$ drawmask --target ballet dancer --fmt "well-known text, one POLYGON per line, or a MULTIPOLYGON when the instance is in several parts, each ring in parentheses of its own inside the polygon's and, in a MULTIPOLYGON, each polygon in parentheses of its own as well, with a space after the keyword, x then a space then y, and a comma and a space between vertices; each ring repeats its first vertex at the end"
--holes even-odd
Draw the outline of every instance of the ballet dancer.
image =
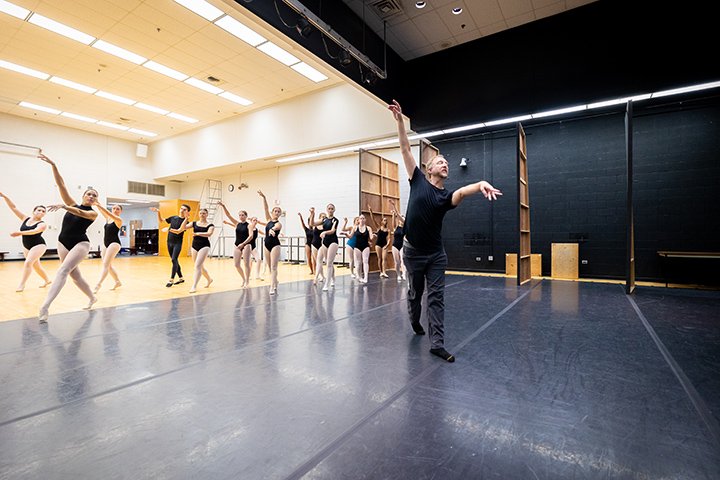
POLYGON ((95 294, 99 291, 103 282, 109 273, 115 282, 111 290, 119 288, 122 284, 117 273, 111 264, 121 249, 119 234, 123 221, 120 216, 122 212, 122 206, 117 204, 112 206, 110 212, 98 202, 95 206, 107 221, 104 226, 104 249, 102 253, 103 267, 100 278, 93 291, 95 294))
POLYGON ((178 231, 184 222, 189 218, 191 207, 183 203, 179 210, 179 214, 163 219, 158 208, 154 207, 149 208, 156 213, 158 218, 159 226, 165 223, 169 224, 167 243, 168 252, 171 258, 172 266, 171 275, 169 280, 165 286, 168 287, 179 284, 184 283, 181 267, 179 262, 179 258, 182 248, 184 231, 177 233, 173 233, 172 230, 178 231), (178 280, 174 280, 177 274, 178 280))
POLYGON ((40 264, 40 259, 47 249, 47 246, 42 236, 47 227, 43 219, 46 213, 46 208, 41 205, 35 207, 32 213, 32 217, 26 215, 19 210, 9 197, 0 192, 0 196, 4 199, 10 209, 22 222, 19 230, 9 233, 13 237, 22 236, 22 242, 25 259, 22 276, 16 292, 22 292, 30 275, 33 270, 44 280, 43 288, 52 283, 47 274, 40 264))
POLYGON ((266 218, 264 244, 266 261, 271 274, 270 296, 276 294, 278 283, 278 266, 281 250, 279 236, 283 225, 278 221, 283 209, 276 205, 270 212, 266 197, 261 190, 257 192, 262 199, 266 218))
MULTIPOLYGON (((310 271, 310 275, 314 275, 315 273, 314 259, 312 253, 313 229, 306 224, 301 213, 298 212, 302 228, 305 234, 306 239, 305 248, 305 254, 310 271)), ((310 220, 308 217, 308 224, 310 220)))
POLYGON ((403 230, 405 218, 398 211, 394 201, 390 198, 389 203, 391 207, 393 219, 393 234, 392 251, 397 277, 397 282, 399 283, 405 280, 405 270, 402 257, 402 251, 404 236, 404 230, 403 230))
POLYGON ((354 251, 356 239, 352 232, 355 226, 357 226, 359 221, 359 217, 355 217, 353 220, 353 226, 347 227, 348 221, 347 217, 345 217, 343 226, 340 231, 345 235, 347 239, 345 243, 345 252, 349 259, 349 266, 351 274, 351 278, 356 279, 356 274, 355 270, 356 268, 354 251))
POLYGON ((322 275, 322 262, 325 261, 327 265, 327 272, 326 281, 322 290, 327 292, 330 288, 334 288, 335 279, 334 270, 334 260, 339 246, 337 232, 339 223, 338 219, 334 217, 335 209, 335 205, 331 203, 326 206, 326 218, 319 223, 315 222, 313 217, 311 217, 311 224, 316 225, 322 224, 323 230, 320 235, 322 239, 322 244, 318 252, 316 282, 322 275))
POLYGON ((366 224, 366 219, 363 213, 358 218, 357 224, 353 226, 351 235, 355 241, 354 253, 355 259, 355 263, 357 267, 357 278, 360 283, 367 284, 368 280, 369 268, 370 243, 374 236, 372 228, 366 224))
POLYGON ((199 220, 189 222, 185 221, 177 231, 170 229, 170 232, 178 234, 190 229, 194 230, 191 247, 191 253, 194 264, 194 271, 193 284, 188 293, 196 293, 198 284, 201 277, 205 277, 207 281, 205 288, 209 287, 213 281, 206 269, 204 268, 204 264, 210 251, 210 238, 214 232, 214 225, 208 222, 208 210, 203 208, 198 211, 199 220))
POLYGON ((235 228, 235 238, 233 254, 234 265, 241 277, 242 281, 241 288, 245 288, 250 285, 251 273, 251 267, 250 263, 252 252, 255 247, 256 241, 258 235, 257 228, 257 219, 254 217, 249 223, 246 210, 240 210, 238 214, 238 219, 234 218, 227 209, 223 202, 218 203, 222 207, 226 217, 225 223, 235 228))
POLYGON ((76 204, 69 192, 55 162, 40 152, 37 157, 51 166, 55 182, 60 192, 63 204, 49 206, 48 211, 52 212, 61 209, 66 210, 59 235, 57 248, 61 264, 54 281, 49 290, 46 299, 40 308, 38 319, 42 323, 46 323, 48 318, 50 306, 65 284, 69 275, 81 291, 88 296, 89 302, 85 309, 90 309, 97 300, 90 287, 82 276, 78 267, 82 260, 86 258, 90 250, 90 242, 86 232, 90 225, 94 222, 99 214, 91 208, 97 200, 98 193, 94 188, 89 188, 83 193, 81 205, 76 204))
POLYGON ((403 250, 408 284, 408 309, 411 325, 415 334, 422 335, 426 333, 420 323, 422 297, 427 282, 427 318, 430 335, 431 353, 449 362, 454 362, 456 357, 444 348, 444 306, 445 272, 447 265, 447 258, 442 241, 442 223, 446 213, 460 204, 464 198, 481 192, 487 200, 496 200, 502 193, 486 181, 469 184, 453 191, 444 188, 444 183, 448 176, 448 161, 441 155, 434 156, 426 164, 426 175, 421 172, 413 155, 404 124, 401 108, 398 102, 394 101, 388 106, 397 124, 398 133, 403 161, 410 183, 410 193, 406 212, 404 228, 405 237, 403 250))
POLYGON ((387 219, 383 214, 380 225, 375 222, 374 215, 370 206, 368 204, 368 208, 372 224, 376 231, 375 251, 378 259, 378 266, 380 270, 379 276, 382 278, 389 278, 386 271, 387 248, 389 231, 387 219))

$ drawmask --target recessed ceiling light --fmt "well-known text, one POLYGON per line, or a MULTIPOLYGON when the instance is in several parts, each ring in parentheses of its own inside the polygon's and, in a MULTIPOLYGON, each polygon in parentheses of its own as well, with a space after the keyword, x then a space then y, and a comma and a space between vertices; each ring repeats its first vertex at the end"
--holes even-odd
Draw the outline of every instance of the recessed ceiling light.
POLYGON ((183 81, 190 76, 183 73, 170 68, 158 63, 151 60, 141 65, 149 69, 167 76, 176 80, 183 81))
POLYGON ((70 118, 89 123, 95 123, 99 120, 93 118, 80 115, 69 112, 63 112, 59 115, 70 118))
POLYGON ((197 123, 199 120, 186 116, 173 112, 172 112, 167 115, 168 117, 183 121, 189 123, 197 123))
POLYGON ((462 13, 463 11, 464 10, 460 7, 456 7, 452 9, 452 13, 455 15, 458 15, 462 13))
POLYGON ((300 60, 296 57, 290 53, 273 43, 268 41, 258 46, 257 48, 271 57, 279 61, 287 66, 290 66, 300 62, 300 60))
POLYGON ((215 86, 194 78, 190 77, 183 82, 187 84, 216 95, 224 91, 223 90, 215 86))
POLYGON ((98 89, 81 84, 55 76, 54 76, 49 79, 50 82, 65 86, 77 90, 87 93, 95 93, 98 89))
POLYGON ((226 91, 219 94, 219 96, 226 99, 241 105, 246 106, 251 105, 253 102, 240 96, 234 94, 226 91))
POLYGON ((424 1, 418 1, 416 2, 415 3, 415 7, 419 9, 421 9, 425 7, 426 6, 426 2, 424 1))
POLYGON ((85 33, 41 15, 37 13, 34 13, 29 17, 28 22, 59 34, 71 39, 75 40, 86 45, 90 45, 96 38, 85 33))
POLYGON ((251 29, 230 16, 224 16, 214 23, 216 25, 249 44, 254 47, 266 41, 265 38, 251 29))
POLYGON ((135 107, 163 115, 168 115, 169 111, 161 108, 150 105, 143 103, 139 102, 134 104, 135 107))
POLYGON ((40 79, 45 80, 51 76, 49 74, 32 69, 6 61, 0 59, 0 67, 40 79))
POLYGON ((203 0, 175 0, 178 4, 182 5, 197 14, 212 22, 224 14, 224 12, 203 0))
POLYGON ((138 65, 145 63, 148 59, 146 58, 122 48, 104 41, 103 40, 99 40, 92 45, 92 46, 107 53, 114 55, 118 57, 129 61, 138 65))
POLYGON ((97 124, 103 126, 119 130, 125 131, 129 129, 130 128, 119 124, 112 123, 104 121, 98 121, 97 124))
POLYGON ((61 111, 56 109, 35 104, 30 103, 28 102, 22 101, 19 103, 19 107, 20 106, 37 110, 56 115, 61 113, 61 111))
POLYGON ((144 136, 152 137, 157 136, 157 134, 152 132, 142 130, 134 128, 131 128, 127 131, 134 133, 144 136))
POLYGON ((30 12, 30 10, 20 7, 4 0, 0 0, 0 12, 6 13, 22 20, 26 19, 30 12))
POLYGON ((133 105, 136 101, 107 92, 98 90, 95 94, 97 96, 110 100, 127 105, 133 105))
POLYGON ((328 79, 328 77, 314 68, 303 62, 301 62, 291 67, 291 68, 316 83, 323 81, 328 79))

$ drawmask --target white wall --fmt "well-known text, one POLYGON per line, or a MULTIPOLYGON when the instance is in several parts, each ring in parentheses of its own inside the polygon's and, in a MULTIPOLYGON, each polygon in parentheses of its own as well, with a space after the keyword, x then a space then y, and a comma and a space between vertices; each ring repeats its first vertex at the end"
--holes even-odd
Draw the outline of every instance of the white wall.
MULTIPOLYGON (((70 192, 76 200, 80 200, 85 188, 90 185, 97 189, 103 202, 108 196, 113 197, 158 200, 165 197, 150 197, 127 194, 127 180, 131 180, 154 183, 151 161, 135 157, 136 143, 15 116, 0 114, 0 141, 37 146, 47 155, 56 162, 70 192)), ((31 155, 32 151, 13 148, 0 144, 0 167, 2 174, 0 181, 0 190, 11 198, 22 212, 29 215, 36 204, 48 205, 61 203, 61 198, 55 184, 50 166, 31 155)), ((18 229, 21 223, 0 200, 0 250, 11 252, 8 258, 22 257, 21 239, 9 237, 9 233, 18 229)), ((58 235, 64 211, 47 214, 45 220, 49 228, 43 235, 50 248, 56 248, 58 235)), ((87 231, 94 248, 102 242, 103 220, 101 216, 87 231)), ((177 186, 172 185, 165 188, 169 198, 173 198, 179 190, 177 186)))
POLYGON ((389 136, 396 133, 396 124, 385 105, 375 100, 348 84, 342 84, 317 92, 295 98, 281 104, 256 111, 203 128, 153 143, 148 151, 154 163, 156 179, 260 159, 314 150, 389 136))

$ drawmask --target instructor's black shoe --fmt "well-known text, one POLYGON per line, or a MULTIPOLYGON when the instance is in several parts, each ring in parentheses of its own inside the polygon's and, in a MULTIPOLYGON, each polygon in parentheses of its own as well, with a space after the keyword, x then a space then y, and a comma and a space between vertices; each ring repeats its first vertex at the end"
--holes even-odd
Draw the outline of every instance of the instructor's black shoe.
POLYGON ((176 285, 181 284, 185 282, 186 281, 182 278, 179 278, 178 280, 173 283, 176 285))
POLYGON ((437 356, 451 363, 455 361, 455 357, 451 354, 441 347, 442 348, 438 348, 430 349, 430 351, 432 354, 437 356))
POLYGON ((172 287, 174 284, 174 282, 172 281, 168 281, 170 282, 167 282, 165 286, 168 287, 172 287))
POLYGON ((413 330, 416 335, 425 335, 426 333, 422 326, 419 322, 415 323, 416 322, 411 322, 411 325, 413 330))

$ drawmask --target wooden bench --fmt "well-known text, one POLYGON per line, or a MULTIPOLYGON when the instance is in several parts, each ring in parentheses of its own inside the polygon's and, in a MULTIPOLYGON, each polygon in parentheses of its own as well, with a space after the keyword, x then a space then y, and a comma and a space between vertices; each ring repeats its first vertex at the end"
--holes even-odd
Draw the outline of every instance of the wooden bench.
POLYGON ((9 253, 9 252, 4 251, 0 251, 0 261, 4 261, 5 255, 9 253))
MULTIPOLYGON (((663 263, 669 258, 680 258, 703 259, 720 259, 720 252, 704 252, 682 251, 657 251, 658 255, 663 258, 663 263)), ((666 267, 667 266, 663 265, 663 275, 665 278, 666 288, 668 285, 668 279, 666 273, 666 267)))

